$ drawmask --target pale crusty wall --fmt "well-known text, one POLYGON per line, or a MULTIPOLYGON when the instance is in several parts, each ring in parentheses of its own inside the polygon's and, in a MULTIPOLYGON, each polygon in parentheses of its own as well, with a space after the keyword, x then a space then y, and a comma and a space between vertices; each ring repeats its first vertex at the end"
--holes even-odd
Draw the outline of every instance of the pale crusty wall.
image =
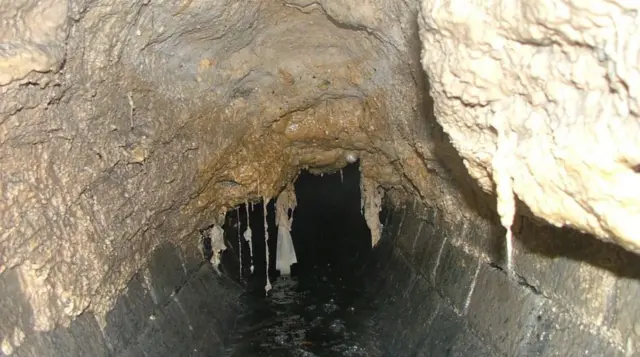
POLYGON ((640 253, 640 175, 637 171, 640 160, 640 104, 639 99, 640 3, 633 1, 597 0, 501 1, 423 0, 421 6, 419 20, 423 44, 422 63, 431 80, 436 116, 462 157, 468 171, 486 191, 492 191, 496 165, 505 167, 504 175, 512 182, 513 193, 538 216, 557 226, 568 225, 615 241, 629 249, 640 253), (494 162, 499 144, 504 155, 494 162))
POLYGON ((1 0, 0 5, 0 45, 0 86, 8 84, 15 80, 24 79, 30 72, 47 72, 57 69, 63 61, 65 50, 64 42, 68 29, 68 12, 69 2, 54 0, 35 1, 23 0, 1 0))

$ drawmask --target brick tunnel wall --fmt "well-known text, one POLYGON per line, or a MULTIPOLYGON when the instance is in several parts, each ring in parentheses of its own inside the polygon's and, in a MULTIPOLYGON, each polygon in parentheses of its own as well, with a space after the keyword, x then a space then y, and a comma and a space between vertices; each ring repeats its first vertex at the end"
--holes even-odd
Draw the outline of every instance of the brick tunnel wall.
MULTIPOLYGON (((502 263, 502 233, 486 221, 455 222, 435 209, 411 201, 404 204, 396 204, 384 218, 385 225, 384 236, 371 268, 373 290, 384 303, 375 316, 389 356, 469 357, 512 356, 636 356, 640 342, 640 312, 635 308, 640 292, 640 258, 619 248, 572 231, 537 225, 520 217, 516 232, 515 278, 508 279, 502 263)), ((228 279, 216 276, 209 264, 203 262, 197 247, 178 247, 165 243, 154 251, 147 266, 132 278, 125 293, 119 298, 101 327, 92 313, 83 313, 68 327, 60 327, 48 332, 29 331, 12 355, 21 357, 96 356, 215 356, 239 311, 238 299, 241 289, 228 279)), ((0 282, 0 316, 10 316, 19 310, 24 318, 29 318, 28 305, 16 287, 17 280, 9 271, 0 282)))
MULTIPOLYGON (((242 289, 227 278, 217 275, 208 262, 204 262, 201 254, 195 247, 187 248, 166 243, 155 249, 147 265, 130 280, 125 291, 118 299, 101 327, 93 313, 86 312, 77 317, 68 327, 59 326, 50 332, 28 331, 21 345, 12 353, 11 357, 130 357, 151 356, 156 357, 195 356, 212 357, 221 349, 223 340, 239 312, 238 298, 242 289)), ((20 290, 17 278, 7 273, 0 275, 0 317, 14 315, 15 309, 21 309, 23 318, 28 319, 30 314, 24 309, 29 307, 20 290)))
POLYGON ((458 356, 462 357, 493 356, 636 356, 640 340, 640 312, 635 307, 640 296, 640 257, 577 232, 548 226, 539 226, 527 219, 519 217, 516 231, 514 264, 515 276, 509 279, 502 263, 502 231, 481 220, 474 222, 450 222, 436 210, 415 201, 392 209, 386 218, 385 244, 393 245, 393 249, 380 249, 376 269, 380 272, 377 290, 389 305, 378 317, 389 350, 400 356, 458 356))

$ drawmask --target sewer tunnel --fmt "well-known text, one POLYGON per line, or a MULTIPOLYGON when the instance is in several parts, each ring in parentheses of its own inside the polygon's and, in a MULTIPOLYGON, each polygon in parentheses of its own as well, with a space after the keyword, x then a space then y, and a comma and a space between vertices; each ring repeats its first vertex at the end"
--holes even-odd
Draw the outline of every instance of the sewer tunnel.
POLYGON ((145 1, 28 1, 5 1, 0 17, 0 313, 0 354, 8 356, 227 356, 256 353, 253 335, 264 337, 283 355, 478 356, 636 356, 640 348, 638 312, 640 232, 635 221, 639 211, 637 65, 632 61, 637 45, 637 4, 623 1, 488 3, 465 1, 365 1, 356 6, 344 0, 235 1, 231 0, 145 1), (317 317, 324 321, 316 326, 302 324, 317 317), (292 244, 277 246, 287 234, 292 244))

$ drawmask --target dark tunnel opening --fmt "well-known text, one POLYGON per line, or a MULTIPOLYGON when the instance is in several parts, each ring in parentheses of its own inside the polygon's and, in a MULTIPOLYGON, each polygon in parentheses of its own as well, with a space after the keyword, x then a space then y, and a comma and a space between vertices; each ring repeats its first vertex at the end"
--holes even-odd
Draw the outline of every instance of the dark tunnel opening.
POLYGON ((338 173, 321 176, 313 175, 307 172, 303 172, 295 183, 295 189, 298 201, 298 206, 294 215, 292 234, 296 249, 299 253, 299 270, 301 274, 317 269, 327 268, 333 271, 348 271, 361 264, 371 250, 371 235, 361 211, 360 178, 359 168, 357 164, 351 164, 338 173))
MULTIPOLYGON (((460 242, 492 242, 495 237, 467 223, 455 225, 442 219, 443 213, 415 199, 398 200, 393 190, 387 191, 379 217, 384 224, 382 238, 372 250, 370 234, 360 214, 359 166, 353 165, 334 175, 316 176, 303 172, 294 185, 298 202, 291 231, 298 259, 290 277, 278 277, 274 256, 278 233, 274 223, 276 214, 273 201, 266 205, 272 289, 265 295, 264 206, 260 203, 240 207, 226 215, 226 220, 203 230, 200 240, 206 262, 198 249, 196 235, 188 248, 167 243, 155 249, 147 267, 132 278, 101 326, 91 312, 82 313, 69 327, 60 326, 51 331, 38 332, 14 355, 24 357, 90 356, 119 357, 147 356, 240 357, 263 356, 432 356, 485 357, 511 356, 631 356, 593 330, 585 329, 584 320, 576 320, 575 309, 583 305, 591 309, 596 301, 613 310, 602 315, 607 321, 632 326, 637 319, 633 309, 638 293, 638 257, 622 248, 564 229, 534 226, 532 221, 520 221, 519 238, 542 256, 534 258, 550 267, 549 274, 537 280, 535 275, 510 277, 501 265, 480 258, 460 242), (248 242, 242 240, 247 227, 251 227, 255 267, 252 275, 248 242), (612 300, 593 300, 593 292, 614 293, 612 300), (213 252, 221 245, 225 249, 219 262, 213 252), (215 229, 221 232, 216 242, 209 233, 215 229), (568 299, 574 304, 571 311, 564 302, 568 299)), ((519 257, 517 267, 525 272, 528 255, 519 257)), ((0 281, 0 286, 11 286, 11 281, 0 281)), ((15 307, 5 298, 5 307, 15 307)))
MULTIPOLYGON (((355 269, 363 265, 371 253, 371 235, 361 210, 360 177, 359 164, 354 163, 337 172, 329 174, 315 175, 303 170, 294 183, 297 205, 293 211, 291 233, 298 262, 292 266, 292 276, 297 277, 313 274, 343 275, 348 272, 352 274, 355 269)), ((268 274, 270 281, 277 281, 281 274, 276 268, 276 256, 278 229, 276 223, 275 200, 271 199, 267 204, 266 210, 262 200, 258 202, 243 204, 227 214, 223 228, 226 249, 222 252, 221 267, 224 272, 239 282, 247 284, 247 290, 257 293, 263 291, 266 283, 266 247, 269 251, 268 274), (250 239, 247 239, 247 228, 250 228, 250 239)), ((206 260, 210 259, 212 255, 210 238, 205 237, 204 246, 206 260)))
POLYGON ((362 347, 375 344, 375 337, 366 323, 373 317, 371 300, 365 297, 367 289, 365 273, 373 251, 370 231, 362 214, 359 164, 354 163, 335 173, 320 175, 301 172, 294 184, 297 205, 293 211, 291 233, 297 261, 292 267, 290 276, 283 276, 276 268, 277 233, 275 199, 267 203, 266 210, 263 202, 244 204, 227 214, 223 228, 226 248, 222 255, 220 266, 223 273, 233 278, 245 287, 241 300, 244 307, 234 330, 228 338, 225 356, 255 356, 265 354, 271 356, 305 355, 306 351, 311 355, 327 355, 328 351, 334 355, 365 355, 373 350, 374 346, 362 347), (269 251, 268 269, 269 283, 267 281, 265 240, 269 251), (248 227, 251 231, 251 244, 245 238, 248 227), (266 284, 271 288, 266 293, 266 284))

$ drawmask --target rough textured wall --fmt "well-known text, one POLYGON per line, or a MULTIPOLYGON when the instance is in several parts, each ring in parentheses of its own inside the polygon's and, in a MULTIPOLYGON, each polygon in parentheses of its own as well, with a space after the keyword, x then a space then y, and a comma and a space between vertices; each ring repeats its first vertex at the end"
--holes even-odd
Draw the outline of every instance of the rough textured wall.
POLYGON ((461 156, 468 171, 486 191, 499 193, 502 197, 498 207, 508 223, 516 196, 536 215, 558 226, 568 225, 617 242, 630 249, 640 253, 640 227, 635 222, 640 212, 640 131, 638 87, 640 83, 638 57, 640 45, 638 12, 640 4, 632 1, 610 0, 492 1, 424 0, 421 6, 419 19, 423 44, 422 61, 431 81, 436 116, 461 156))
POLYGON ((25 307, 34 312, 27 317, 17 308, 6 312, 0 340, 16 349, 27 331, 52 329, 57 323, 65 325, 87 309, 97 314, 99 326, 130 278, 143 266, 153 248, 166 241, 183 244, 197 240, 196 230, 210 224, 218 214, 240 202, 264 196, 273 197, 305 166, 321 172, 344 166, 346 154, 360 158, 363 174, 386 187, 403 186, 427 198, 441 196, 447 180, 430 174, 439 169, 430 136, 434 122, 419 120, 425 113, 422 69, 420 65, 415 3, 378 0, 355 7, 340 1, 300 2, 200 0, 174 1, 53 0, 49 2, 4 0, 0 4, 0 181, 0 273, 15 276, 25 297, 25 307))
POLYGON ((69 3, 64 1, 50 0, 36 2, 25 0, 12 1, 4 0, 0 4, 3 9, 0 19, 0 45, 0 86, 6 85, 17 80, 25 79, 32 71, 43 73, 60 69, 65 56, 65 41, 69 27, 67 18, 69 3))

